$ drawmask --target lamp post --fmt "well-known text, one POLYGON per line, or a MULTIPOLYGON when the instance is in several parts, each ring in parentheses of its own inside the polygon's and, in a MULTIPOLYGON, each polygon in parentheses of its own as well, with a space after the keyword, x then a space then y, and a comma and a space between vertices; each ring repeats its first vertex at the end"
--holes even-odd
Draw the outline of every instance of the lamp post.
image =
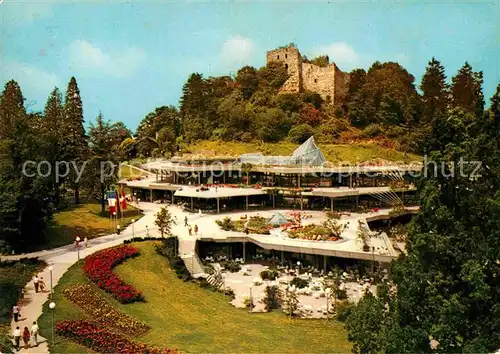
POLYGON ((53 293, 53 268, 54 270, 53 266, 49 266, 48 271, 49 269, 50 275, 50 298, 52 301, 53 293))
POLYGON ((221 275, 223 282, 223 290, 222 288, 223 292, 222 290, 223 295, 223 299, 225 299, 225 291, 226 287, 225 278, 225 274, 223 273, 221 273, 221 275))
POLYGON ((132 226, 132 235, 133 237, 131 238, 135 238, 135 226, 134 222, 135 224, 135 219, 133 219, 131 220, 132 226))
POLYGON ((299 261, 297 261, 297 276, 301 275, 300 274, 300 268, 301 262, 299 261))
POLYGON ((329 317, 329 298, 331 294, 331 288, 327 288, 325 289, 326 303, 326 313, 327 311, 326 318, 328 321, 329 317))
POLYGON ((55 328, 54 324, 55 310, 56 305, 55 302, 51 302, 49 305, 49 307, 52 311, 52 345, 55 345, 55 328))
POLYGON ((77 250, 78 264, 80 260, 79 248, 80 250, 80 240, 81 240, 79 236, 77 236, 76 239, 77 250))
POLYGON ((252 303, 253 305, 252 296, 252 286, 250 286, 249 291, 249 312, 251 315, 252 311, 252 303))

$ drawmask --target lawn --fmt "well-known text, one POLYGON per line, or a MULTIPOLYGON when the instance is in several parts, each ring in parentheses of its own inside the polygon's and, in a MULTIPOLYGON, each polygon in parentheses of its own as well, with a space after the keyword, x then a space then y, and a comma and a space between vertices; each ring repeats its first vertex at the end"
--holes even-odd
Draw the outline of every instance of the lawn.
MULTIPOLYGON (((387 148, 374 144, 365 144, 348 145, 334 144, 317 144, 328 161, 335 164, 340 163, 357 163, 378 158, 390 161, 410 162, 413 161, 422 161, 422 157, 414 154, 406 154, 403 152, 387 148)), ((299 145, 287 142, 273 143, 255 143, 208 141, 199 141, 187 147, 187 150, 193 155, 203 155, 215 157, 220 156, 238 156, 244 153, 251 153, 260 152, 266 155, 290 155, 299 145)))
POLYGON ((120 179, 132 178, 147 177, 151 175, 152 174, 149 174, 145 171, 141 169, 131 165, 120 165, 119 174, 120 179))
MULTIPOLYGON (((82 240, 86 237, 90 239, 109 234, 115 231, 109 218, 109 214, 107 208, 104 214, 101 213, 101 205, 97 203, 87 203, 72 206, 65 210, 55 213, 48 229, 47 243, 43 248, 53 248, 73 243, 76 236, 79 236, 82 240)), ((119 222, 122 230, 131 223, 132 219, 138 220, 142 215, 141 211, 128 203, 127 208, 123 215, 123 218, 119 218, 119 222)))
MULTIPOLYGON (((127 261, 115 268, 116 273, 124 280, 143 292, 147 302, 123 305, 109 296, 105 295, 112 304, 124 312, 150 325, 152 329, 137 340, 150 344, 177 348, 184 352, 222 352, 229 353, 270 352, 291 353, 314 352, 350 352, 350 346, 342 323, 331 320, 291 320, 280 312, 256 314, 250 314, 244 310, 235 308, 222 298, 221 294, 200 288, 197 284, 184 282, 177 277, 164 258, 155 253, 152 241, 132 244, 140 249, 141 255, 127 261)), ((61 293, 63 289, 76 283, 88 283, 80 267, 73 266, 63 277, 55 290, 54 300, 57 304, 55 314, 56 320, 85 318, 85 314, 63 297, 61 293)), ((58 339, 55 347, 50 348, 50 352, 84 352, 84 348, 63 339, 58 339)), ((43 335, 50 339, 51 317, 46 303, 40 322, 43 335)))

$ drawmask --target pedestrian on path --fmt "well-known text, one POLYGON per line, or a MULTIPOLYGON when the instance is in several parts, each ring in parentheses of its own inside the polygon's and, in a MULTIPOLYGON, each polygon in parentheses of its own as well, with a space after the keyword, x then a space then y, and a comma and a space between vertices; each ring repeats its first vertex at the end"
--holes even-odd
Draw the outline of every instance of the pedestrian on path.
POLYGON ((22 300, 24 299, 25 291, 24 286, 22 289, 21 287, 20 294, 20 299, 22 300))
POLYGON ((46 284, 45 283, 43 279, 43 277, 41 277, 39 281, 39 285, 40 291, 41 292, 43 293, 45 289, 46 284))
POLYGON ((39 331, 39 328, 35 320, 31 328, 31 337, 32 341, 31 345, 34 346, 38 346, 38 340, 37 336, 39 331))
POLYGON ((13 306, 13 311, 12 309, 14 321, 17 322, 18 322, 20 310, 19 306, 17 304, 13 306))
POLYGON ((185 227, 188 227, 188 219, 186 215, 184 219, 185 227))
POLYGON ((192 230, 191 226, 188 226, 188 230, 189 236, 192 236, 192 230))
POLYGON ((195 235, 198 235, 198 226, 196 225, 194 225, 194 231, 195 235))
POLYGON ((36 294, 37 292, 38 294, 39 284, 39 279, 37 275, 35 274, 34 278, 33 279, 34 286, 36 294))
POLYGON ((84 247, 87 248, 88 246, 88 239, 85 235, 84 242, 84 247))
POLYGON ((16 350, 19 351, 20 349, 20 343, 21 335, 21 331, 19 326, 17 326, 15 330, 14 329, 13 334, 15 345, 16 350))
POLYGON ((30 331, 29 333, 28 327, 24 327, 23 336, 22 335, 25 349, 28 349, 29 347, 30 335, 30 331))

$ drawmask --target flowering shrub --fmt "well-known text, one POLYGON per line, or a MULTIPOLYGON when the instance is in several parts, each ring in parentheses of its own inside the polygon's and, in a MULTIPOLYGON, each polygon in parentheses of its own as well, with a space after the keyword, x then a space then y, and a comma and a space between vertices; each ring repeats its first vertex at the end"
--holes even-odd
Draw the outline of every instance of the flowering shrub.
POLYGON ((128 245, 123 246, 107 249, 87 257, 83 269, 88 278, 95 283, 101 288, 112 295, 122 303, 129 303, 144 300, 143 295, 133 287, 123 282, 111 269, 125 260, 125 259, 139 255, 138 250, 128 245))
POLYGON ((145 344, 134 342, 129 340, 123 336, 109 331, 98 326, 95 322, 83 320, 68 321, 57 322, 56 329, 58 335, 63 336, 96 352, 105 353, 117 353, 136 354, 134 353, 150 354, 177 353, 177 351, 172 349, 164 348, 151 347, 145 344))
POLYGON ((96 323, 106 328, 110 327, 119 330, 121 333, 132 336, 138 336, 143 334, 151 328, 146 323, 139 321, 115 308, 108 303, 102 295, 95 291, 91 285, 87 284, 76 284, 64 290, 63 293, 67 298, 81 308, 85 313, 94 318, 96 323))

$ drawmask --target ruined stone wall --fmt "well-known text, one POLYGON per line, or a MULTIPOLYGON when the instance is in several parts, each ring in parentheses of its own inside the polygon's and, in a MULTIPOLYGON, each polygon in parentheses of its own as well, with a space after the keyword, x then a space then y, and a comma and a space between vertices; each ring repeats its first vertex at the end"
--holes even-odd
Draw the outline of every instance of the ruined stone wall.
POLYGON ((335 65, 331 64, 325 67, 320 67, 316 65, 308 63, 303 63, 302 66, 303 88, 305 90, 312 91, 318 93, 326 102, 333 103, 335 99, 335 65))
POLYGON ((280 48, 267 52, 267 63, 274 62, 280 62, 284 64, 289 75, 288 79, 279 91, 282 92, 300 92, 306 90, 318 93, 327 103, 339 104, 344 101, 347 93, 349 76, 343 72, 333 63, 325 67, 321 67, 310 63, 303 63, 301 54, 295 46, 289 45, 289 46, 280 48))
POLYGON ((300 53, 296 47, 290 45, 290 46, 274 50, 267 52, 267 63, 275 61, 283 63, 287 69, 289 77, 280 90, 280 92, 300 92, 302 84, 301 72, 302 58, 300 53))

